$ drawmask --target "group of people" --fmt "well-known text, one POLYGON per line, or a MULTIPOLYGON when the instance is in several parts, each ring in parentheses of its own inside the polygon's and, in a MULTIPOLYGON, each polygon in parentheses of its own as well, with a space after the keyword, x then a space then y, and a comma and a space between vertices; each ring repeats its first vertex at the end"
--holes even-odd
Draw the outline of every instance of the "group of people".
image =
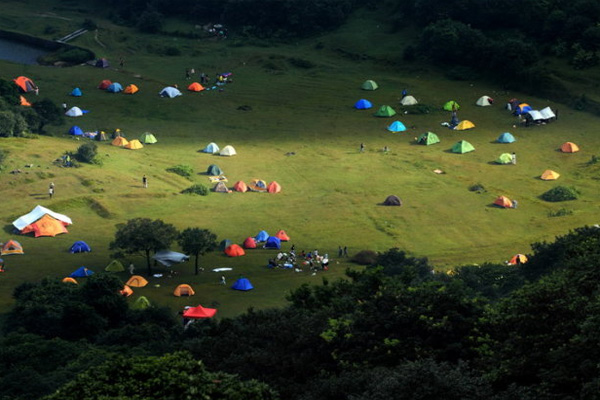
MULTIPOLYGON (((230 73, 216 73, 215 84, 218 85, 223 85, 227 83, 231 83, 232 81, 230 73)), ((203 85, 210 85, 210 80, 208 74, 201 72, 199 75, 199 83, 203 85)), ((194 74, 196 74, 196 70, 193 68, 187 68, 185 71, 185 76, 186 80, 191 80, 194 74)))

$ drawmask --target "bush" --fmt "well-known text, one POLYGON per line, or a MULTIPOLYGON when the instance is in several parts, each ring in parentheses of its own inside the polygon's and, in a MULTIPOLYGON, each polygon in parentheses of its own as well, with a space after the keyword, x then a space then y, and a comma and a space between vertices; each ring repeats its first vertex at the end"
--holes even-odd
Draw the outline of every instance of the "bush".
POLYGON ((41 64, 46 65, 53 65, 58 62, 61 62, 73 65, 74 64, 79 64, 84 63, 94 58, 94 55, 91 51, 79 48, 70 48, 64 47, 54 52, 50 53, 39 58, 38 60, 41 64))
POLYGON ((361 265, 374 265, 377 261, 377 254, 375 251, 369 250, 361 250, 353 256, 350 260, 352 262, 361 265))
POLYGON ((186 189, 185 189, 180 193, 185 194, 192 194, 204 196, 207 196, 210 192, 208 187, 202 184, 195 184, 190 187, 186 189))
POLYGON ((552 189, 548 191, 541 195, 542 199, 549 202, 558 202, 563 201, 576 200, 579 196, 580 192, 573 187, 561 186, 557 186, 552 189))
POLYGON ((472 185, 468 188, 469 190, 469 191, 481 193, 483 192, 487 192, 487 191, 481 183, 477 183, 472 185))
POLYGON ((89 163, 93 163, 95 158, 97 154, 97 145, 91 141, 90 143, 86 143, 80 146, 77 150, 75 156, 78 161, 83 162, 89 163))
POLYGON ((560 217, 564 216, 571 215, 573 214, 573 210, 568 209, 564 208, 561 208, 555 211, 550 211, 548 214, 549 217, 560 217))
POLYGON ((192 167, 188 165, 184 165, 180 164, 173 167, 167 168, 166 171, 174 173, 187 178, 189 179, 192 177, 193 173, 193 169, 192 167))
POLYGON ((0 166, 3 165, 4 161, 8 158, 9 152, 6 150, 0 149, 0 166))

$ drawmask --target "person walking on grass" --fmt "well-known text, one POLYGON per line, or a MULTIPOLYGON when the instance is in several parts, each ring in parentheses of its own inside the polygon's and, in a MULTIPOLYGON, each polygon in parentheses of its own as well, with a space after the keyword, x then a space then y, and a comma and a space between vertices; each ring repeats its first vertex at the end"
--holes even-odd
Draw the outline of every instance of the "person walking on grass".
POLYGON ((221 276, 220 284, 222 285, 226 285, 226 279, 224 275, 221 276))
POLYGON ((51 200, 54 194, 54 187, 52 186, 50 186, 48 190, 49 197, 51 200))
POLYGON ((365 151, 365 147, 364 143, 361 143, 360 146, 360 151, 358 152, 363 153, 365 151))
POLYGON ((147 175, 143 175, 142 182, 144 188, 148 188, 148 180, 146 176, 147 175))

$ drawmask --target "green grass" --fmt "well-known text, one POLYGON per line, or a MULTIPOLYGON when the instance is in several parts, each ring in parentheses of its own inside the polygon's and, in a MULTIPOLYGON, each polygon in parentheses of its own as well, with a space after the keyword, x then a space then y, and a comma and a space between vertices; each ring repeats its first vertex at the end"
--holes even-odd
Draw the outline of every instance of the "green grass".
MULTIPOLYGON (((351 254, 363 249, 382 251, 395 246, 418 256, 427 256, 438 268, 483 261, 502 261, 519 252, 528 252, 530 242, 550 239, 574 227, 598 222, 600 175, 599 166, 585 164, 599 150, 598 118, 522 93, 508 92, 481 82, 454 82, 445 80, 432 66, 391 64, 395 37, 366 17, 357 18, 337 33, 292 44, 243 43, 238 40, 204 41, 146 36, 98 19, 101 47, 89 32, 74 42, 110 59, 115 67, 119 56, 125 55, 125 70, 80 66, 62 69, 0 62, 3 79, 27 74, 40 86, 40 96, 91 110, 90 114, 50 128, 55 137, 2 139, 0 145, 11 152, 7 167, 0 175, 2 242, 14 237, 22 243, 27 255, 6 257, 7 271, 0 279, 0 310, 10 305, 12 288, 25 281, 36 281, 45 276, 64 277, 82 264, 98 272, 110 261, 109 244, 118 225, 133 217, 160 218, 178 228, 201 227, 239 243, 263 229, 273 233, 285 228, 298 250, 318 250, 336 257, 338 245, 348 246, 351 254), (51 163, 66 151, 75 151, 81 143, 65 134, 73 123, 87 130, 120 128, 128 139, 149 131, 160 141, 135 152, 100 143, 97 152, 104 166, 86 164, 80 168, 60 168, 51 163), (222 168, 230 183, 257 178, 281 183, 281 194, 240 193, 191 196, 179 194, 191 181, 165 170, 180 163, 202 172, 213 162, 222 168), (405 86, 421 103, 439 106, 452 99, 462 104, 458 117, 475 122, 476 129, 457 133, 439 125, 450 117, 443 111, 385 119, 371 116, 380 105, 387 104, 399 110, 400 93, 405 86), (11 234, 11 221, 40 204, 68 215, 74 220, 68 235, 37 239, 11 234), (503 107, 503 103, 514 96, 540 108, 549 105, 560 110, 560 121, 542 127, 512 128, 516 121, 503 107), (188 93, 184 70, 192 67, 213 77, 216 72, 233 71, 236 77, 224 92, 188 93), (538 196, 556 185, 576 186, 582 192, 581 199, 568 203, 572 214, 562 218, 549 217, 562 206, 545 202, 538 196), (102 79, 139 85, 141 91, 133 96, 106 93, 95 88, 102 79), (234 145, 239 155, 227 158, 197 152, 211 142, 234 145), (414 145, 414 137, 428 130, 437 133, 442 142, 429 147, 414 145), (490 206, 498 194, 519 200, 519 209, 507 211, 490 206), (473 143, 477 151, 459 156, 448 151, 461 138, 473 143), (158 98, 160 88, 177 83, 185 95, 175 99, 158 98), (94 251, 89 254, 70 255, 67 250, 75 240, 86 240, 94 251), (184 55, 177 57, 158 56, 148 50, 176 45, 184 55), (517 166, 492 163, 503 151, 518 154, 517 166), (406 133, 392 134, 385 127, 398 118, 409 128, 406 133), (541 181, 538 176, 548 167, 562 174, 557 182, 541 181), (484 93, 497 99, 494 107, 478 108, 474 102, 484 93), (582 150, 572 155, 556 151, 567 140, 577 143, 582 150), (492 143, 502 132, 511 131, 518 141, 509 145, 492 143), (378 206, 391 193, 403 199, 403 207, 378 206), (381 88, 373 93, 359 90, 364 79, 375 79, 381 88), (374 103, 374 110, 358 111, 351 106, 362 97, 374 103), (85 94, 78 100, 67 95, 77 85, 85 94), (48 182, 56 182, 55 198, 47 199, 48 182), (488 192, 469 192, 469 187, 480 182, 488 192), (373 56, 357 60, 348 56, 348 52, 373 56), (147 174, 150 188, 142 189, 141 176, 147 174), (364 36, 357 42, 352 34, 358 26, 364 36), (25 172, 16 176, 7 172, 18 167, 25 172), (371 39, 390 44, 373 48, 371 39), (366 143, 366 153, 358 154, 359 143, 366 143), (392 150, 386 156, 380 151, 386 144, 392 150), (251 106, 251 111, 238 110, 239 106, 251 106), (296 60, 310 60, 312 68, 296 60), (438 167, 447 174, 432 173, 438 167)), ((266 261, 274 252, 259 249, 233 260, 217 252, 200 260, 204 268, 231 267, 230 283, 241 274, 250 278, 256 289, 244 294, 218 285, 220 274, 208 272, 193 276, 193 263, 178 265, 178 277, 151 280, 151 284, 134 292, 176 309, 189 304, 219 304, 219 316, 234 316, 249 307, 264 308, 282 304, 285 294, 300 284, 342 277, 348 262, 334 260, 330 271, 316 275, 265 269, 266 261), (191 284, 198 294, 192 299, 172 297, 173 289, 182 282, 191 284)), ((17 2, 8 2, 0 27, 10 28, 6 21, 20 22, 28 16, 17 17, 17 2)), ((60 14, 82 22, 85 16, 66 6, 60 14)), ((194 174, 191 183, 209 184, 206 175, 194 174)), ((133 258, 139 272, 145 271, 143 258, 133 258)), ((32 23, 21 28, 38 34, 32 23)))

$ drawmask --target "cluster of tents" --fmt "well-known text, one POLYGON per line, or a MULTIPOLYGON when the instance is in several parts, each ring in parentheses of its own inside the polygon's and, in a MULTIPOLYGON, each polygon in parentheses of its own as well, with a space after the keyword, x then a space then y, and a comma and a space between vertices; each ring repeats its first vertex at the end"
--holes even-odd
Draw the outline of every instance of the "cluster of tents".
POLYGON ((533 123, 537 124, 546 123, 556 120, 557 117, 554 111, 550 107, 546 107, 540 110, 536 110, 531 106, 528 103, 522 102, 515 98, 509 100, 506 106, 507 110, 511 111, 515 116, 520 116, 525 119, 525 123, 533 123))
POLYGON ((211 142, 203 149, 200 151, 202 152, 210 154, 214 154, 222 156, 232 156, 237 155, 237 152, 233 146, 229 145, 226 145, 222 150, 216 143, 212 142, 211 142))
POLYGON ((42 236, 48 236, 53 237, 59 234, 68 233, 66 227, 72 224, 72 220, 66 215, 60 214, 42 206, 38 205, 30 212, 16 219, 12 224, 19 233, 24 234, 33 233, 36 238, 42 236))
POLYGON ((233 243, 230 240, 226 239, 220 243, 219 247, 228 257, 237 257, 245 255, 244 249, 257 249, 262 243, 262 248, 269 249, 281 249, 281 242, 286 242, 290 240, 290 238, 284 230, 280 230, 273 236, 269 235, 267 231, 262 230, 255 236, 248 236, 243 242, 241 246, 233 243))
POLYGON ((112 140, 111 145, 127 149, 134 150, 143 149, 144 145, 153 144, 157 143, 158 141, 153 133, 147 132, 142 133, 138 139, 127 140, 125 137, 118 135, 112 140))

